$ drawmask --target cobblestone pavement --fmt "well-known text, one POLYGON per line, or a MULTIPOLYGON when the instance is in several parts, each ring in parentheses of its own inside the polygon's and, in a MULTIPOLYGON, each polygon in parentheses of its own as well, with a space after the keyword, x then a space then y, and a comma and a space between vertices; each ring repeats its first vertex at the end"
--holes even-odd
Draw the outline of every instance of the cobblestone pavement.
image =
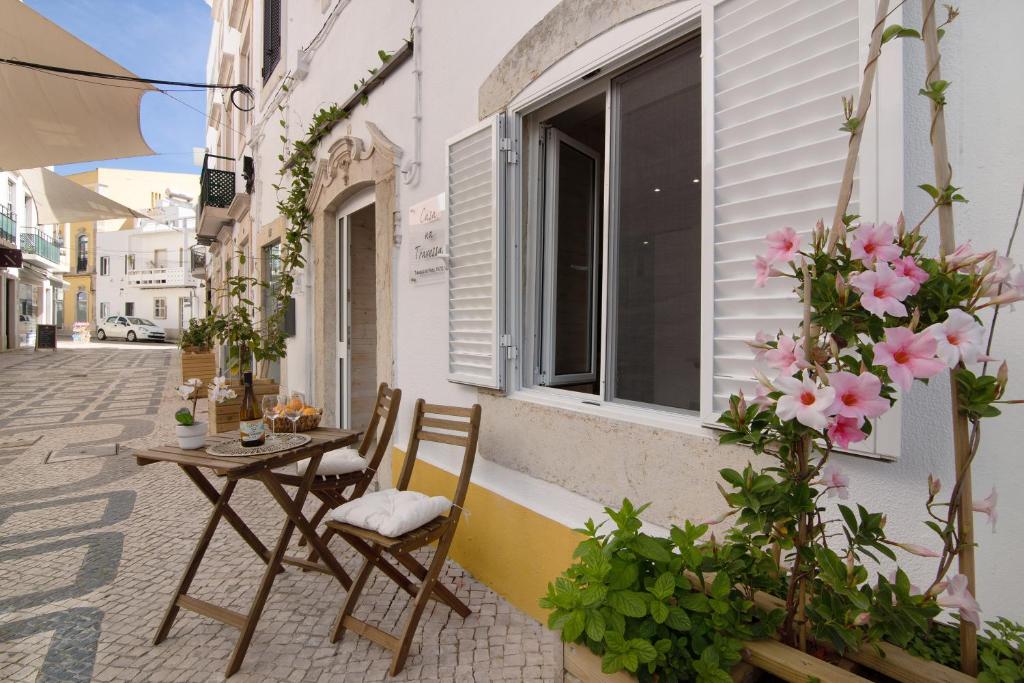
MULTIPOLYGON (((210 510, 209 504, 177 468, 167 465, 137 466, 129 451, 173 439, 172 413, 181 405, 172 392, 179 378, 177 350, 160 346, 89 346, 46 352, 20 351, 0 354, 0 681, 220 681, 238 631, 188 611, 181 612, 166 642, 152 647, 151 638, 210 510), (96 448, 118 443, 118 454, 101 456, 96 448), (32 444, 11 445, 14 439, 35 440, 32 444)), ((445 580, 474 611, 465 621, 433 601, 426 610, 405 671, 393 680, 562 680, 558 638, 451 563, 447 564, 445 580)), ((333 646, 327 635, 345 594, 329 576, 290 569, 277 578, 242 668, 231 681, 384 681, 391 653, 352 633, 333 646)), ((246 612, 264 566, 229 526, 220 526, 190 593, 234 610, 246 612)), ((269 546, 283 523, 281 511, 257 483, 242 481, 231 504, 269 546)), ((409 601, 376 572, 355 614, 393 631, 409 601)), ((332 547, 350 574, 358 567, 357 555, 337 539, 332 547)))

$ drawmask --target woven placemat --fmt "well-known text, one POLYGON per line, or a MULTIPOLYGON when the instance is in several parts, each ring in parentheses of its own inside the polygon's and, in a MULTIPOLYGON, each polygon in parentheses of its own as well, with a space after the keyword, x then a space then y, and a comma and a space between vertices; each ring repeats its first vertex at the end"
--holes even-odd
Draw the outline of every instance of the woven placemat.
POLYGON ((265 443, 261 446, 251 447, 243 447, 238 439, 217 444, 207 448, 206 452, 211 455, 225 457, 232 457, 266 455, 283 451, 302 446, 310 442, 312 438, 305 434, 267 434, 265 443))

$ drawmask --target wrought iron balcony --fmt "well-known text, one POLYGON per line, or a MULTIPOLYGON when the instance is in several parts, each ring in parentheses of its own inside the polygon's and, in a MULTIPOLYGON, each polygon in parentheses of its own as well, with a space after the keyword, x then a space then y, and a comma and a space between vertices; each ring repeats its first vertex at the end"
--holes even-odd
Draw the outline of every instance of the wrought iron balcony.
POLYGON ((30 228, 21 230, 21 247, 23 254, 37 256, 56 265, 60 265, 60 249, 58 243, 44 233, 34 228, 30 228))
POLYGON ((4 205, 0 204, 0 240, 5 240, 13 244, 16 240, 17 226, 17 216, 10 204, 4 205))
POLYGON ((207 153, 204 158, 200 181, 201 189, 199 201, 200 211, 208 207, 220 208, 225 209, 230 205, 235 195, 236 175, 233 169, 228 170, 224 167, 233 167, 235 160, 231 158, 207 153), (214 164, 223 168, 213 168, 214 164))

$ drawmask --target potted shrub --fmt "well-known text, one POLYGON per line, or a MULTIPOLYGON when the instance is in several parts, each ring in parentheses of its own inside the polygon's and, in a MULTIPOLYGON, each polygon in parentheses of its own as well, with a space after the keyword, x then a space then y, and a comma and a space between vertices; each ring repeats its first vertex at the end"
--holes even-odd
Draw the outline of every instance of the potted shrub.
POLYGON ((212 314, 204 318, 195 318, 190 321, 188 327, 183 331, 179 342, 182 380, 188 377, 197 377, 203 381, 197 389, 198 397, 202 398, 206 396, 206 387, 217 373, 215 355, 213 349, 215 342, 214 334, 215 324, 215 318, 212 314))
MULTIPOLYGON (((182 399, 191 402, 191 407, 181 407, 175 414, 176 423, 175 430, 179 445, 182 449, 195 449, 202 448, 205 444, 207 428, 206 423, 196 420, 196 412, 199 395, 198 390, 202 385, 202 381, 198 378, 190 378, 177 388, 177 392, 182 399)), ((237 394, 227 386, 226 380, 222 377, 216 377, 207 388, 207 396, 210 403, 215 406, 225 401, 235 399, 237 394)))

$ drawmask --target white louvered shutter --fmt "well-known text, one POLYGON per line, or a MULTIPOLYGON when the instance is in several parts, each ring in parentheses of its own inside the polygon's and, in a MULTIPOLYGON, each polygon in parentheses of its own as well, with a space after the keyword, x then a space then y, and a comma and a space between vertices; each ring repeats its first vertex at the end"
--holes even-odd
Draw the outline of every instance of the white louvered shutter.
POLYGON ((504 121, 503 115, 499 115, 447 142, 448 238, 449 269, 448 280, 449 304, 449 381, 493 388, 503 388, 504 366, 499 353, 503 319, 503 221, 505 161, 499 149, 504 121))
MULTIPOLYGON (((807 245, 810 231, 819 218, 831 223, 848 146, 848 134, 838 130, 843 123, 841 97, 856 97, 872 21, 870 10, 863 19, 864 0, 705 0, 702 25, 704 97, 713 97, 713 105, 705 107, 705 221, 713 226, 705 244, 714 253, 705 282, 712 286, 711 338, 705 342, 705 353, 712 356, 705 379, 705 420, 711 424, 728 405, 728 397, 742 389, 749 397, 754 391, 752 350, 745 344, 759 331, 797 330, 801 316, 792 278, 771 278, 763 289, 754 288, 753 258, 767 249, 763 238, 774 229, 792 226, 807 245)), ((860 179, 878 164, 876 112, 872 112, 849 212, 873 221, 877 214, 876 185, 862 194, 860 179)), ((898 425, 894 436, 891 427, 880 429, 863 445, 864 452, 895 456, 899 447, 898 425)))

